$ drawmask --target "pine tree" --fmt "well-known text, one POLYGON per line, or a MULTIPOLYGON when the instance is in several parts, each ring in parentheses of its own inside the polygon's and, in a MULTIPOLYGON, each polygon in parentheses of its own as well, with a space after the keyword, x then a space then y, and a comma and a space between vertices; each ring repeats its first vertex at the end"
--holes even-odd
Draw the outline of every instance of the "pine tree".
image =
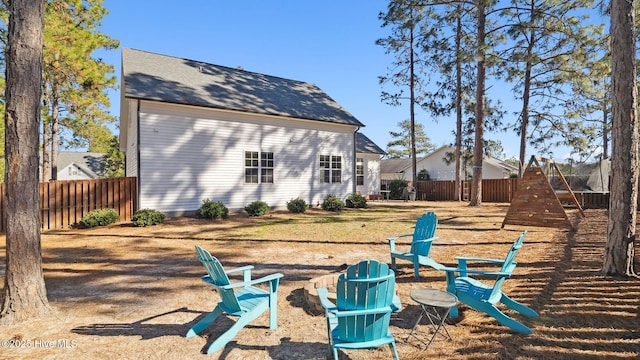
POLYGON ((637 113, 637 83, 635 33, 635 0, 611 0, 611 26, 612 94, 613 125, 612 174, 609 210, 608 233, 602 272, 607 275, 635 276, 634 261, 634 252, 636 233, 636 218, 638 191, 638 153, 639 139, 637 113))
POLYGON ((6 103, 5 122, 7 129, 6 149, 7 163, 5 199, 6 209, 6 263, 2 305, 0 316, 3 323, 20 322, 48 311, 49 307, 42 268, 38 179, 38 134, 41 93, 44 6, 42 0, 13 0, 8 3, 9 17, 6 53, 7 66, 6 103))
POLYGON ((579 10, 592 5, 593 1, 577 0, 512 0, 512 5, 501 11, 501 15, 508 23, 508 30, 511 40, 503 55, 508 81, 514 84, 514 92, 522 103, 522 109, 519 115, 519 126, 515 126, 520 136, 520 173, 524 171, 522 164, 526 161, 526 148, 528 143, 535 145, 539 150, 546 151, 550 145, 558 145, 550 140, 560 134, 562 142, 566 145, 579 142, 582 136, 574 130, 581 129, 581 124, 571 124, 562 112, 555 111, 559 105, 563 107, 571 93, 567 85, 583 77, 581 70, 586 67, 597 45, 602 42, 602 26, 592 25, 585 25, 590 18, 579 10))
MULTIPOLYGON (((392 139, 389 143, 388 141, 386 152, 388 158, 409 158, 412 156, 411 139, 411 124, 409 120, 405 120, 398 123, 399 131, 388 131, 392 139)), ((414 125, 415 151, 416 156, 422 155, 426 156, 436 148, 425 134, 423 125, 419 123, 414 125)))
MULTIPOLYGON (((100 21, 107 11, 102 5, 102 0, 50 0, 46 2, 45 25, 44 80, 44 103, 46 107, 46 114, 44 124, 43 153, 43 161, 47 161, 50 154, 51 168, 51 178, 55 180, 57 176, 57 158, 61 127, 71 132, 75 143, 86 141, 90 149, 96 147, 90 143, 99 140, 103 145, 108 143, 110 136, 94 137, 105 132, 98 129, 116 120, 106 112, 110 102, 105 90, 116 86, 116 77, 107 75, 114 72, 114 66, 92 57, 96 49, 113 49, 118 47, 118 42, 99 32, 100 21)), ((43 173, 48 172, 48 166, 43 163, 43 173)))

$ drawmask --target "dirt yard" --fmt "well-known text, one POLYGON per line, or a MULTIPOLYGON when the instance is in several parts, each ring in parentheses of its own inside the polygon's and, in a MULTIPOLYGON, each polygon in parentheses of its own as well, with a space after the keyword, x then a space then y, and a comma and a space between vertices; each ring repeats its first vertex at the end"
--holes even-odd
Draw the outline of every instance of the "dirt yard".
MULTIPOLYGON (((445 288, 444 273, 424 267, 419 280, 414 280, 410 263, 401 263, 397 275, 397 290, 404 307, 391 321, 401 359, 636 359, 640 357, 640 280, 609 279, 600 275, 607 220, 605 210, 587 210, 583 219, 573 210, 569 214, 577 229, 526 228, 510 225, 500 229, 508 204, 485 204, 478 208, 452 202, 372 202, 367 209, 336 214, 314 209, 304 214, 274 213, 257 219, 235 214, 226 220, 215 222, 186 218, 169 219, 162 225, 140 229, 124 223, 98 229, 49 231, 42 234, 43 265, 52 312, 46 316, 22 324, 0 328, 1 359, 324 359, 327 349, 325 316, 313 313, 302 291, 311 278, 338 272, 348 264, 371 258, 389 262, 387 237, 409 233, 418 215, 430 209, 439 216, 438 239, 431 254, 439 262, 454 266, 454 255, 502 258, 522 230, 529 230, 513 277, 504 284, 505 292, 539 312, 538 320, 507 312, 534 330, 532 336, 518 335, 470 307, 460 306, 461 318, 447 327, 454 340, 434 342, 426 351, 418 339, 406 340, 420 309, 409 297, 410 290, 421 287, 445 288), (274 272, 284 273, 279 290, 277 330, 269 331, 266 313, 244 329, 222 350, 209 356, 202 353, 216 336, 231 324, 232 318, 223 318, 199 336, 187 340, 184 336, 192 325, 214 307, 218 296, 199 279, 205 270, 197 260, 194 249, 196 243, 206 248, 228 268, 249 264, 255 265, 254 278, 274 272)), ((388 347, 378 349, 340 352, 342 359, 391 359, 388 347)), ((0 286, 4 286, 5 238, 0 238, 0 286)), ((423 323, 416 331, 426 337, 430 328, 423 323)))

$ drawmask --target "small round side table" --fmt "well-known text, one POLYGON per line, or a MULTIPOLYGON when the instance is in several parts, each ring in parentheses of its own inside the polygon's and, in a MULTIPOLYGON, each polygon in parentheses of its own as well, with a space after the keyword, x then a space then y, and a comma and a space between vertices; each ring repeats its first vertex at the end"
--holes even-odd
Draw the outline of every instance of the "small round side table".
POLYGON ((410 298, 420 305, 422 310, 420 315, 406 340, 407 342, 412 335, 426 344, 426 351, 438 334, 450 340, 452 339, 445 325, 445 321, 451 309, 458 304, 458 300, 456 296, 447 292, 441 290, 429 288, 413 289, 410 293, 410 298), (426 342, 414 334, 415 330, 424 316, 428 318, 434 331, 428 342, 426 342), (438 308, 444 309, 444 314, 440 315, 438 308), (443 329, 446 335, 441 332, 443 329))

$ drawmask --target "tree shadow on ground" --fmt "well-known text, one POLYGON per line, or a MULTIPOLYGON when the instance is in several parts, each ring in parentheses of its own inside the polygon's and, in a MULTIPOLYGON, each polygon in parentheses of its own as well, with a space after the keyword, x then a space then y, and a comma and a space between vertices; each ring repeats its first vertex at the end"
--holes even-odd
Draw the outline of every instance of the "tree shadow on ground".
POLYGON ((191 313, 203 315, 202 311, 190 310, 184 307, 149 317, 130 323, 115 323, 95 324, 73 328, 71 331, 77 334, 84 335, 111 336, 140 336, 142 340, 150 339, 158 337, 175 335, 184 337, 187 332, 199 319, 199 317, 186 324, 168 324, 148 323, 149 321, 157 319, 161 317, 179 313, 191 313))
MULTIPOLYGON (((327 350, 327 344, 318 342, 299 342, 293 341, 288 337, 284 337, 280 339, 280 344, 271 346, 259 345, 253 345, 239 344, 238 341, 230 341, 222 351, 218 359, 226 359, 234 349, 238 349, 248 351, 267 351, 269 355, 269 359, 280 360, 299 359, 326 359, 325 355, 327 350), (309 358, 310 353, 318 354, 319 355, 309 358)), ((340 359, 349 359, 349 357, 343 357, 345 354, 341 354, 340 359)), ((207 348, 212 340, 204 347, 207 348)))

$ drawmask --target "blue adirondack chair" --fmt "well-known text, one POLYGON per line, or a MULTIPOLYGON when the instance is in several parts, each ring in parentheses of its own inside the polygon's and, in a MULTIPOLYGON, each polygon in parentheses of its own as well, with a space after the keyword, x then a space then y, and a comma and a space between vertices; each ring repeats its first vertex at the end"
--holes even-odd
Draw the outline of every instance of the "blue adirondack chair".
MULTIPOLYGON (((529 335, 533 330, 518 321, 508 316, 498 309, 497 304, 501 303, 527 317, 535 318, 539 316, 534 310, 512 299, 502 292, 501 288, 506 279, 510 277, 516 266, 515 257, 518 251, 522 247, 526 232, 525 230, 513 244, 504 260, 467 257, 455 257, 458 261, 458 268, 443 268, 446 273, 447 291, 457 296, 459 301, 494 318, 500 323, 516 332, 529 335), (476 262, 493 264, 501 267, 499 271, 489 271, 473 270, 468 268, 468 262, 476 262), (475 274, 496 279, 491 285, 487 285, 469 276, 469 274, 475 274), (457 272, 460 276, 456 277, 457 272)), ((458 310, 456 306, 450 313, 452 317, 458 317, 458 310)))
POLYGON ((406 260, 412 262, 414 267, 414 278, 419 279, 419 267, 422 265, 440 269, 441 265, 432 259, 429 255, 433 241, 439 239, 434 236, 437 226, 437 216, 432 212, 428 212, 420 217, 416 222, 413 234, 406 234, 393 237, 387 238, 390 248, 391 262, 391 266, 394 271, 396 270, 396 259, 406 260), (396 240, 404 237, 413 237, 409 251, 405 252, 396 248, 396 240))
POLYGON ((219 261, 206 250, 196 245, 196 250, 200 261, 205 267, 208 274, 202 277, 203 281, 213 286, 220 296, 221 300, 214 309, 189 330, 186 337, 190 338, 200 333, 210 325, 222 314, 238 317, 237 321, 224 333, 217 338, 207 349, 208 354, 218 351, 227 343, 245 326, 269 309, 269 328, 274 330, 277 326, 277 291, 280 277, 284 276, 280 272, 252 280, 251 275, 252 266, 250 265, 229 270, 225 270, 219 261), (243 272, 243 281, 231 283, 227 274, 236 272, 243 272), (262 283, 268 284, 268 291, 254 286, 262 283))
POLYGON ((365 261, 349 266, 345 272, 339 276, 336 287, 336 305, 328 299, 328 288, 317 288, 318 295, 326 315, 329 342, 328 347, 328 353, 333 355, 334 359, 338 360, 338 349, 366 349, 389 345, 396 360, 399 359, 394 338, 389 329, 391 313, 397 310, 399 303, 394 303, 395 291, 395 273, 389 269, 388 265, 374 260, 365 261))

